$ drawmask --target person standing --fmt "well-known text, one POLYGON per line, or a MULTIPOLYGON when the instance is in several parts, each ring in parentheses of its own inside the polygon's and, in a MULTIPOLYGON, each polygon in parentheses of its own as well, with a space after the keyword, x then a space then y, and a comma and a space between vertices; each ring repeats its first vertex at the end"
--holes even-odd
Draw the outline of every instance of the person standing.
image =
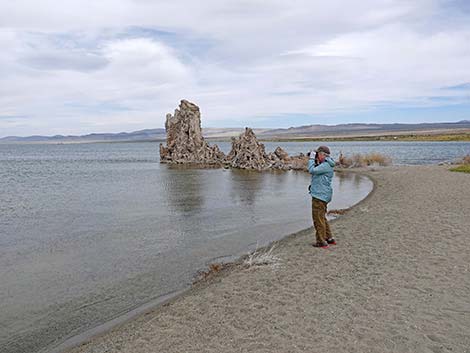
POLYGON ((312 175, 311 179, 310 192, 312 199, 312 214, 313 222, 316 233, 316 242, 312 244, 314 247, 327 248, 331 245, 336 245, 336 241, 333 237, 328 221, 326 217, 328 203, 331 201, 333 190, 331 185, 334 172, 335 161, 330 156, 330 149, 326 146, 321 146, 314 150, 315 154, 313 157, 311 151, 309 154, 308 171, 312 175))

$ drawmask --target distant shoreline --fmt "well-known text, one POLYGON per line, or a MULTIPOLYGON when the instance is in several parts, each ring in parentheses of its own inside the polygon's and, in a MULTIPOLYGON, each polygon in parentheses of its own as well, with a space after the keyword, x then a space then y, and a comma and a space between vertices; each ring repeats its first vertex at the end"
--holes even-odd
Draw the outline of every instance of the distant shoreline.
POLYGON ((167 141, 163 139, 153 140, 149 140, 145 139, 146 140, 106 140, 84 141, 0 141, 0 145, 36 145, 40 144, 47 145, 61 145, 82 144, 106 143, 156 143, 154 142, 162 143, 167 141))
MULTIPOLYGON (((333 142, 361 142, 384 141, 411 142, 470 142, 470 132, 464 133, 460 133, 431 134, 413 134, 409 133, 403 134, 376 135, 358 136, 342 136, 310 137, 306 136, 296 137, 277 137, 259 138, 258 140, 262 142, 316 142, 320 141, 333 142)), ((42 144, 58 145, 67 144, 80 144, 103 143, 162 143, 166 141, 165 139, 143 139, 141 140, 116 140, 118 141, 108 140, 78 141, 0 141, 0 145, 23 144, 27 145, 42 144)), ((222 142, 231 142, 231 137, 225 137, 221 138, 213 137, 205 137, 205 141, 213 143, 222 142)))
POLYGON ((272 142, 303 142, 326 141, 331 142, 354 141, 395 141, 428 142, 449 142, 453 141, 462 142, 470 142, 470 131, 469 133, 429 134, 414 134, 392 135, 361 136, 324 137, 313 137, 283 138, 261 139, 261 141, 272 142))
MULTIPOLYGON (((464 120, 456 122, 405 124, 399 123, 378 124, 374 123, 356 123, 332 125, 322 125, 318 124, 285 128, 253 128, 258 140, 271 141, 365 141, 388 140, 417 141, 470 141, 470 120, 464 120)), ((40 135, 24 136, 10 136, 0 137, 0 144, 7 143, 87 143, 110 142, 157 142, 166 140, 166 132, 164 128, 156 128, 129 132, 109 133, 91 133, 84 135, 64 135, 44 136, 40 135)), ((203 137, 209 141, 230 141, 232 137, 236 137, 243 133, 244 128, 213 128, 207 127, 202 129, 203 137)))

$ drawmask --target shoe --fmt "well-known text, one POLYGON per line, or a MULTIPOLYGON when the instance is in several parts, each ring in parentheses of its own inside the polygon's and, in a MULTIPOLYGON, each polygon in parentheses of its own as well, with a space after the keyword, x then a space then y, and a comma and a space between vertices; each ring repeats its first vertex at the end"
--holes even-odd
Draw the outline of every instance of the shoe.
POLYGON ((333 245, 337 245, 336 240, 334 238, 330 238, 326 240, 328 244, 333 245))
POLYGON ((325 243, 313 243, 312 246, 315 247, 326 249, 330 247, 329 246, 328 243, 324 242, 325 243))

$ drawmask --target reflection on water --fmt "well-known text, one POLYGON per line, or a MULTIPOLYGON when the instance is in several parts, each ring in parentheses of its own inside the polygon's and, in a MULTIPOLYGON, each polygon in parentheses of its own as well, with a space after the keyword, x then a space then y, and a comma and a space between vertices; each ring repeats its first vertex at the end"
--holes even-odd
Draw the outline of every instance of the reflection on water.
MULTIPOLYGON (((307 191, 311 176, 302 172, 252 172, 240 170, 200 169, 162 165, 158 162, 157 145, 137 144, 36 145, 0 146, 0 210, 0 223, 2 230, 0 241, 0 328, 0 346, 11 352, 36 352, 67 336, 76 334, 162 295, 183 288, 190 284, 196 271, 219 257, 239 255, 298 230, 311 226, 310 198, 307 191)), ((330 208, 345 208, 363 198, 371 188, 370 180, 352 174, 341 174, 334 177, 334 197, 330 208)))
POLYGON ((333 184, 334 192, 332 201, 328 209, 342 209, 350 207, 351 203, 351 200, 357 200, 353 204, 360 200, 372 190, 374 184, 369 179, 359 174, 348 172, 343 172, 339 173, 335 173, 333 184))
POLYGON ((240 170, 227 170, 230 175, 230 198, 226 201, 231 202, 235 202, 249 207, 254 205, 259 193, 261 186, 262 181, 261 176, 259 172, 240 170))
POLYGON ((161 173, 160 177, 160 181, 162 185, 161 192, 161 196, 162 206, 167 206, 170 213, 176 213, 180 212, 184 214, 196 212, 202 208, 205 202, 203 190, 203 185, 206 181, 202 170, 183 168, 176 168, 172 167, 171 172, 165 173, 161 173))

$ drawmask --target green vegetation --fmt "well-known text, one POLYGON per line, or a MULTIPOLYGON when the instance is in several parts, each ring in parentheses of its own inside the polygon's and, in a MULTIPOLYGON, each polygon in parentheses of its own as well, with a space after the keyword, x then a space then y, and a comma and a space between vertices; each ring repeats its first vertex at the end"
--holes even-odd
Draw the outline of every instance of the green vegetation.
POLYGON ((404 141, 459 141, 470 141, 470 133, 465 133, 461 134, 435 134, 413 135, 407 135, 399 136, 397 140, 404 141))
POLYGON ((470 173, 470 155, 467 155, 463 157, 460 162, 461 165, 458 166, 450 169, 452 171, 468 173, 470 173))
POLYGON ((400 135, 364 136, 353 136, 331 137, 301 137, 297 138, 293 137, 261 139, 262 141, 279 142, 303 142, 326 141, 439 141, 443 142, 448 141, 470 141, 470 132, 468 133, 460 133, 438 134, 408 134, 400 135))
POLYGON ((459 172, 470 173, 470 165, 460 165, 460 166, 452 168, 449 170, 452 171, 459 172))

